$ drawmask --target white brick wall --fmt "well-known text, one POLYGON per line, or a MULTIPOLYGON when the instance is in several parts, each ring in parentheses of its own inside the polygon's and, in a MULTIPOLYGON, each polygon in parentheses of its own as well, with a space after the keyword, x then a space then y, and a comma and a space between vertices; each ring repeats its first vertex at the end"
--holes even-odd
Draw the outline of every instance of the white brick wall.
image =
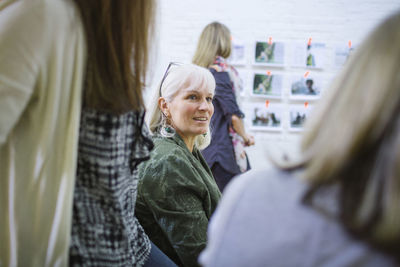
MULTIPOLYGON (((303 1, 293 0, 158 0, 157 36, 151 67, 150 84, 146 94, 146 100, 152 99, 153 94, 152 90, 156 88, 167 66, 170 61, 190 62, 197 44, 197 40, 204 26, 212 21, 216 20, 225 24, 229 27, 233 35, 243 41, 246 46, 246 65, 238 68, 250 73, 254 71, 263 71, 267 69, 253 66, 251 62, 254 42, 261 39, 266 40, 271 37, 275 40, 290 43, 299 41, 304 42, 311 36, 313 41, 326 43, 328 52, 332 52, 336 43, 346 44, 350 39, 354 45, 360 43, 367 34, 385 17, 395 11, 400 9, 400 0, 307 0, 303 1)), ((291 133, 285 125, 283 131, 278 133, 268 132, 253 132, 256 139, 256 146, 247 149, 253 169, 262 168, 268 166, 267 153, 277 156, 284 152, 290 155, 296 154, 300 133, 291 133)), ((242 102, 244 111, 249 114, 249 108, 253 102, 262 103, 266 100, 256 99, 250 96, 250 90, 249 85, 242 102)), ((283 99, 271 103, 281 103, 284 107, 302 103, 290 101, 287 97, 288 91, 287 87, 288 81, 284 81, 285 90, 283 99)), ((318 73, 324 76, 326 80, 332 79, 337 71, 333 66, 329 65, 318 73)), ((283 74, 300 73, 306 70, 286 66, 275 70, 283 74)), ((250 126, 247 119, 245 125, 250 126)))

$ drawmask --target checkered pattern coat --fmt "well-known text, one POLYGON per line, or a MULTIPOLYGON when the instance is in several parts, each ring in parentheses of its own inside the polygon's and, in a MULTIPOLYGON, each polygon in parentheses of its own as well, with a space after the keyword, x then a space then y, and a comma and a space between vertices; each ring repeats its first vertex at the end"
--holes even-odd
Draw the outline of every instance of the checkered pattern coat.
POLYGON ((153 146, 146 126, 143 122, 144 118, 144 112, 129 112, 121 115, 117 115, 86 109, 82 111, 79 141, 78 166, 74 196, 72 233, 70 251, 70 266, 142 266, 147 259, 150 252, 150 241, 136 218, 134 213, 137 191, 137 184, 138 180, 136 167, 140 162, 149 158, 149 153, 153 146))

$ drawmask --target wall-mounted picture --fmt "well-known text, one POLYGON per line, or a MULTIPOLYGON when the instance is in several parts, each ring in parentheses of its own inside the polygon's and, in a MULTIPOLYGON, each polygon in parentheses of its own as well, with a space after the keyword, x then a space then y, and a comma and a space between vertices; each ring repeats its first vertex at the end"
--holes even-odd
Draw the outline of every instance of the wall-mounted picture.
POLYGON ((355 46, 350 44, 347 45, 339 44, 335 47, 334 61, 334 65, 336 68, 340 68, 345 64, 348 59, 353 53, 355 49, 355 46))
POLYGON ((251 130, 278 131, 282 131, 282 108, 278 106, 271 106, 267 107, 266 105, 257 104, 252 106, 251 125, 251 130))
POLYGON ((289 117, 290 121, 289 130, 292 131, 302 131, 306 120, 309 115, 311 109, 307 104, 307 107, 303 106, 293 106, 289 108, 289 117))
POLYGON ((245 96, 247 88, 251 87, 251 84, 249 87, 249 72, 245 70, 237 68, 235 68, 239 78, 239 80, 235 82, 235 84, 239 84, 238 93, 239 96, 245 96))
POLYGON ((323 43, 312 43, 297 43, 293 44, 293 57, 292 62, 293 66, 300 67, 313 68, 317 68, 322 69, 326 64, 326 45, 323 43))
POLYGON ((268 74, 256 73, 255 73, 253 77, 253 83, 252 96, 256 96, 270 98, 281 98, 282 96, 282 79, 283 81, 282 75, 269 73, 268 74))
POLYGON ((255 45, 255 56, 254 60, 255 64, 267 65, 276 66, 283 66, 284 62, 285 45, 281 42, 267 42, 257 41, 255 45))
POLYGON ((293 99, 298 99, 311 100, 320 98, 322 85, 321 77, 316 75, 310 74, 305 77, 304 75, 296 76, 292 76, 292 78, 290 90, 290 98, 293 99))
POLYGON ((232 42, 232 48, 230 57, 228 58, 228 62, 232 65, 241 66, 246 65, 246 60, 245 55, 246 49, 245 44, 241 41, 234 39, 232 42))

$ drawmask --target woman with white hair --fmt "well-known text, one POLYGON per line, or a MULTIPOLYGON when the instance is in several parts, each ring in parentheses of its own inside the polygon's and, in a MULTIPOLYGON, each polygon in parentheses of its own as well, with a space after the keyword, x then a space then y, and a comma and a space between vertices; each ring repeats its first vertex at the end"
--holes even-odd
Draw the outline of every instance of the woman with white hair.
POLYGON ((210 223, 209 244, 200 258, 204 266, 399 266, 400 258, 400 107, 400 12, 396 13, 380 25, 367 39, 351 58, 310 118, 302 142, 302 159, 298 163, 273 169, 248 173, 236 179, 229 185, 218 209, 210 223))
POLYGON ((211 73, 206 69, 192 64, 178 65, 170 63, 162 80, 151 110, 150 129, 154 135, 153 139, 155 146, 148 161, 139 166, 139 176, 141 180, 138 186, 138 196, 136 208, 136 214, 141 224, 150 238, 160 249, 180 266, 197 266, 197 257, 206 244, 206 233, 209 219, 214 211, 220 198, 220 192, 213 178, 211 171, 199 150, 207 146, 210 142, 209 124, 214 111, 212 102, 215 88, 215 82, 211 73))

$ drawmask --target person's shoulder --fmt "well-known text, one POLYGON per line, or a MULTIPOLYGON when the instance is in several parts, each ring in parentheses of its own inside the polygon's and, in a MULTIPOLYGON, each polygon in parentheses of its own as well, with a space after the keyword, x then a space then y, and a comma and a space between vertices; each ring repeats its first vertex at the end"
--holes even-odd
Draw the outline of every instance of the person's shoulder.
POLYGON ((282 211, 285 210, 289 212, 298 205, 306 189, 306 185, 295 173, 283 171, 272 166, 271 168, 262 170, 251 170, 241 175, 235 177, 227 186, 224 191, 221 203, 227 213, 231 213, 231 215, 245 213, 251 216, 262 216, 262 214, 273 214, 277 211, 269 206, 264 203, 275 203, 282 211))
POLYGON ((271 168, 262 170, 252 170, 234 178, 226 187, 216 212, 210 222, 210 228, 214 235, 210 237, 210 244, 201 259, 203 263, 210 262, 212 266, 240 266, 249 261, 260 267, 264 261, 276 253, 274 241, 265 243, 269 238, 276 241, 293 239, 291 234, 296 228, 291 225, 289 230, 287 222, 295 224, 294 214, 293 212, 297 202, 293 197, 293 191, 297 191, 299 186, 297 176, 271 166, 271 168), (240 254, 240 258, 231 256, 240 254))
POLYGON ((35 0, 44 2, 45 10, 48 22, 57 21, 57 27, 81 27, 80 17, 80 13, 76 5, 72 1, 58 0, 35 0))
POLYGON ((44 19, 52 18, 54 19, 58 18, 59 20, 63 18, 59 15, 66 15, 70 13, 76 9, 76 8, 72 1, 58 0, 31 0, 11 1, 13 0, 4 2, 4 6, 13 11, 17 14, 24 14, 29 17, 37 17, 39 16, 44 19))
POLYGON ((162 159, 166 160, 170 158, 180 157, 184 155, 184 148, 183 148, 179 145, 177 143, 173 138, 161 137, 154 137, 153 140, 154 144, 154 148, 152 152, 153 156, 162 159))
POLYGON ((151 152, 149 160, 139 165, 138 174, 140 180, 139 184, 142 194, 152 195, 153 194, 166 194, 183 185, 188 188, 192 186, 193 188, 198 186, 198 179, 193 173, 192 165, 188 157, 183 148, 178 145, 168 138, 161 138, 165 140, 155 139, 155 147, 151 152))
POLYGON ((5 9, 9 11, 9 16, 13 16, 8 18, 12 21, 14 18, 13 25, 16 27, 22 27, 36 35, 36 38, 41 38, 53 41, 59 40, 59 38, 54 38, 55 35, 68 35, 69 37, 76 32, 81 32, 82 28, 79 11, 74 4, 73 1, 57 0, 24 0, 20 1, 16 1, 5 9))
POLYGON ((212 73, 217 83, 225 82, 229 82, 230 81, 230 77, 228 72, 222 70, 222 68, 217 65, 213 65, 209 67, 210 72, 212 73))
POLYGON ((224 190, 223 198, 223 202, 227 205, 239 202, 249 197, 253 198, 257 197, 262 198, 268 197, 272 193, 279 191, 281 187, 286 187, 286 183, 296 183, 291 175, 280 170, 276 168, 267 168, 269 169, 257 170, 251 170, 243 174, 234 177, 224 190))
POLYGON ((302 184, 293 173, 281 170, 277 168, 272 167, 267 169, 257 170, 251 170, 241 175, 235 177, 232 182, 228 184, 227 188, 227 192, 232 191, 249 191, 267 190, 276 191, 271 188, 277 189, 283 187, 299 187, 300 184, 302 184))
MULTIPOLYGON (((2 3, 0 7, 1 12, 0 20, 0 24, 5 26, 0 33, 3 44, 7 45, 12 42, 18 42, 27 47, 26 49, 35 50, 35 56, 41 58, 52 51, 53 43, 65 43, 66 38, 57 38, 64 35, 69 40, 74 40, 75 35, 83 36, 83 28, 78 14, 79 12, 72 1, 58 0, 21 0, 2 3)), ((83 38, 78 39, 83 41, 83 38)))
POLYGON ((179 146, 176 142, 170 138, 158 137, 153 137, 154 147, 150 154, 150 159, 139 166, 139 171, 142 176, 146 176, 153 177, 153 173, 160 172, 170 172, 174 170, 177 170, 183 167, 182 164, 186 159, 186 155, 183 148, 179 146))

